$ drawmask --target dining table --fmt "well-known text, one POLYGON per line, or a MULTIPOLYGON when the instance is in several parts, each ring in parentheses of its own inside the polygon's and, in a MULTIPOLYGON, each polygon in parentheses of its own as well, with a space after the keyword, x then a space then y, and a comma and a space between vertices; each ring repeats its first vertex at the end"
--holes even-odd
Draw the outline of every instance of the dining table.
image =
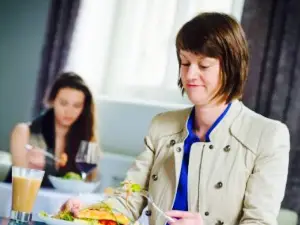
MULTIPOLYGON (((15 221, 16 220, 11 220, 10 218, 6 217, 0 216, 0 225, 20 225, 20 223, 15 221)), ((32 221, 28 223, 25 224, 32 225, 46 225, 45 223, 38 221, 32 221)))
MULTIPOLYGON (((96 203, 102 201, 105 197, 104 193, 83 193, 79 194, 62 192, 55 189, 49 188, 41 188, 38 193, 33 209, 32 214, 32 220, 35 221, 32 225, 39 225, 43 224, 38 215, 42 210, 48 214, 54 214, 58 212, 63 203, 65 203, 68 199, 72 198, 76 198, 80 200, 84 205, 88 205, 96 203)), ((10 216, 12 195, 12 186, 10 183, 6 183, 0 182, 0 218, 2 218, 0 225, 6 225, 8 224, 7 220, 10 216)), ((140 224, 145 225, 149 225, 148 216, 146 216, 147 206, 139 219, 140 224)))
MULTIPOLYGON (((32 214, 33 221, 40 221, 38 214, 42 211, 46 212, 49 214, 54 214, 58 212, 62 204, 71 198, 75 197, 79 199, 85 204, 91 204, 102 201, 104 199, 104 195, 100 193, 83 193, 79 194, 73 193, 67 193, 61 192, 55 189, 47 188, 41 188, 38 193, 34 206, 32 214)), ((0 216, 6 218, 10 216, 11 207, 12 193, 12 185, 9 183, 0 183, 0 197, 1 201, 0 206, 0 216)))

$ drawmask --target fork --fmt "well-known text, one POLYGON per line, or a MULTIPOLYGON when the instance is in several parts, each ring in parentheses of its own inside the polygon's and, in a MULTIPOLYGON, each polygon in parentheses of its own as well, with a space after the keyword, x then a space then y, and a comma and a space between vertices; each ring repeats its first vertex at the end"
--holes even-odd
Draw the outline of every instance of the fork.
POLYGON ((139 194, 147 199, 150 204, 163 216, 169 221, 167 222, 175 222, 175 220, 167 215, 166 216, 165 212, 160 209, 155 203, 152 197, 148 191, 143 190, 139 192, 134 192, 138 194, 139 194))
POLYGON ((39 149, 39 150, 34 149, 34 147, 28 144, 26 144, 25 147, 27 150, 32 150, 41 152, 46 156, 54 160, 54 161, 59 163, 60 161, 60 159, 54 156, 54 155, 43 149, 39 149))
MULTIPOLYGON (((138 192, 133 192, 133 194, 138 195, 138 194, 144 197, 148 200, 148 204, 149 202, 154 208, 156 210, 169 222, 175 222, 175 220, 167 215, 166 214, 166 213, 159 208, 155 203, 152 197, 148 191, 142 190, 138 192)), ((117 188, 114 190, 114 194, 119 195, 117 194, 126 193, 126 192, 127 191, 122 188, 117 188)))

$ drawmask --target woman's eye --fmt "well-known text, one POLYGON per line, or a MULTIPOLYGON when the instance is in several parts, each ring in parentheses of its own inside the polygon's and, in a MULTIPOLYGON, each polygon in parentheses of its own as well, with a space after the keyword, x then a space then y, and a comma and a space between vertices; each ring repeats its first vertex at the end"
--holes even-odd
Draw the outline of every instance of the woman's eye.
POLYGON ((67 104, 67 102, 65 101, 60 101, 60 103, 62 106, 66 106, 67 104))
POLYGON ((78 109, 82 107, 82 104, 76 104, 75 103, 74 108, 78 109))
POLYGON ((200 65, 198 66, 202 69, 206 69, 210 67, 205 65, 204 65, 200 65))
POLYGON ((189 63, 181 62, 181 65, 184 66, 189 66, 191 64, 189 63))

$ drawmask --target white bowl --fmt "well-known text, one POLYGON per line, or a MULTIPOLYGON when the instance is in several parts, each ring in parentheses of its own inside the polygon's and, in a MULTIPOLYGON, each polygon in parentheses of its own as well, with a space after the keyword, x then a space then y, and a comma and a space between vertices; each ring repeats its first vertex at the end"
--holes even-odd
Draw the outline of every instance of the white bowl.
POLYGON ((62 178, 49 175, 48 177, 54 188, 62 192, 73 193, 90 193, 94 191, 99 186, 100 182, 101 181, 93 182, 86 182, 79 180, 64 179, 62 178))

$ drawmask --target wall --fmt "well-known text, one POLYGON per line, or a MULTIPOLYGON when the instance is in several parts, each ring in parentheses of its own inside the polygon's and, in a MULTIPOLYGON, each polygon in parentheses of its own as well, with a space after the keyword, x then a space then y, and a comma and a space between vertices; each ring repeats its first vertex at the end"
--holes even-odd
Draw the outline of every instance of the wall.
POLYGON ((186 107, 183 105, 165 105, 159 106, 154 105, 115 101, 113 100, 97 99, 98 119, 100 137, 100 141, 104 151, 112 153, 124 154, 132 156, 135 156, 143 150, 144 136, 147 135, 148 130, 152 117, 161 112, 186 107))
POLYGON ((31 110, 34 97, 36 81, 38 72, 40 55, 44 38, 44 34, 46 27, 47 17, 50 0, 29 0, 25 1, 15 0, 1 0, 0 5, 0 92, 0 149, 8 150, 9 142, 9 133, 15 123, 22 121, 28 121, 31 117, 31 110))

